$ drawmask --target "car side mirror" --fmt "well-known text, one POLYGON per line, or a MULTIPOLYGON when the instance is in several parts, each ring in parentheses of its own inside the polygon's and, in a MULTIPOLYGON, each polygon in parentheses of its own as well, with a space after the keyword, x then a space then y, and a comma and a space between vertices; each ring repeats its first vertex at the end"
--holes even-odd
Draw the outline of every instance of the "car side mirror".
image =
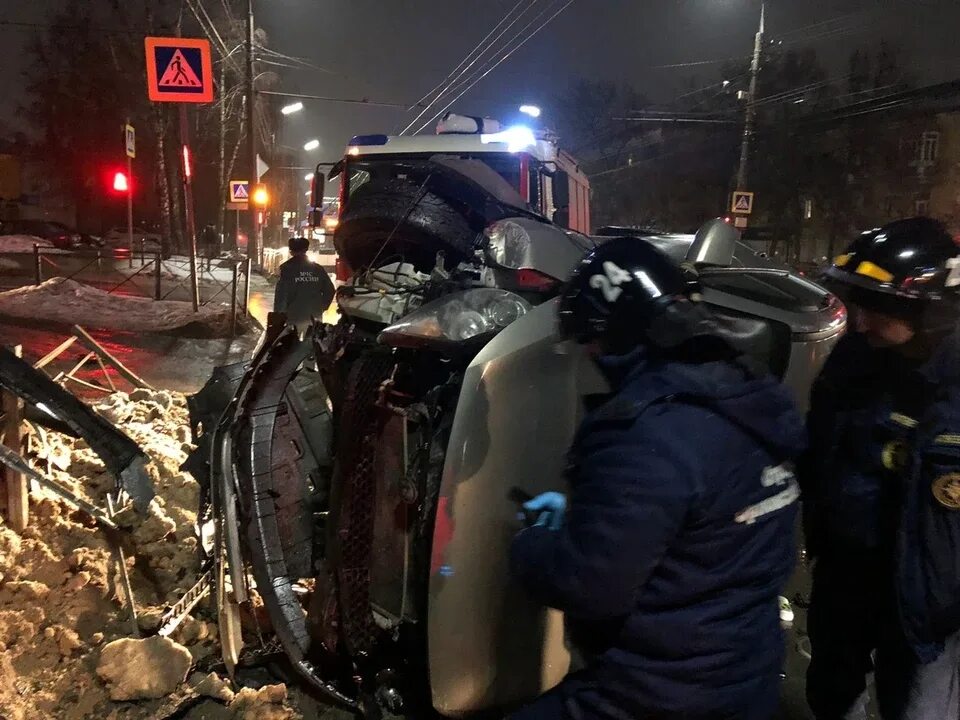
POLYGON ((552 203, 555 208, 560 209, 569 207, 570 202, 569 193, 569 177, 567 172, 558 169, 552 176, 552 203))

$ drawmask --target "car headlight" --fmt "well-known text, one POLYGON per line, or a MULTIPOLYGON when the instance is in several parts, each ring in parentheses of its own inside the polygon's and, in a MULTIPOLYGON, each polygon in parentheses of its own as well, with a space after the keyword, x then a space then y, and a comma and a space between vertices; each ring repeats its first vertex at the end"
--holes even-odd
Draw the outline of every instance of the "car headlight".
POLYGON ((518 223, 510 220, 502 220, 494 223, 486 228, 485 234, 489 241, 488 246, 491 260, 500 266, 513 269, 519 269, 526 259, 531 239, 526 229, 518 223))
POLYGON ((381 343, 395 347, 416 347, 432 343, 457 344, 497 333, 524 315, 531 309, 531 305, 520 296, 505 290, 490 288, 480 288, 447 295, 423 306, 382 331, 378 338, 381 343))

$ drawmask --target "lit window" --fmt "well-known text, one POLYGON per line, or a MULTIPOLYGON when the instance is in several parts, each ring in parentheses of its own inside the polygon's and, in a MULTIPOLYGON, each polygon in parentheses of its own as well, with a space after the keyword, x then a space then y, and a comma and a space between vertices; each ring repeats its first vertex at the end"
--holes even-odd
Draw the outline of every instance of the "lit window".
POLYGON ((919 149, 920 154, 919 158, 921 163, 927 164, 936 162, 938 156, 939 144, 939 132, 933 131, 929 131, 923 133, 919 149))
POLYGON ((813 200, 810 198, 806 198, 804 201, 804 205, 803 216, 805 220, 810 220, 813 215, 813 200))

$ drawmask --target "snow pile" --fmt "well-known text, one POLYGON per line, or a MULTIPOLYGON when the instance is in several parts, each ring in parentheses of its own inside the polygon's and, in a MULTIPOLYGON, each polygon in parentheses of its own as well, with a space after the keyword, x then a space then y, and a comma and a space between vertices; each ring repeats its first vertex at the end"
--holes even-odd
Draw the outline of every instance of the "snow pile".
MULTIPOLYGON (((203 718, 273 718, 283 720, 302 717, 292 709, 284 685, 236 691, 209 669, 218 662, 217 627, 208 599, 167 638, 131 638, 130 617, 115 554, 105 534, 85 516, 42 489, 31 494, 31 525, 20 535, 0 522, 0 719, 21 720, 44 717, 78 720, 94 717, 128 720, 171 716, 186 703, 196 706, 180 716, 192 720, 203 718)), ((195 524, 199 490, 196 480, 178 470, 190 449, 186 399, 177 393, 137 390, 129 394, 116 393, 97 406, 98 411, 123 423, 124 429, 151 457, 149 468, 157 494, 146 520, 124 507, 116 518, 119 525, 130 528, 123 540, 140 625, 147 637, 156 628, 163 611, 196 581, 199 571, 195 524)), ((84 442, 54 433, 38 432, 40 466, 73 491, 102 506, 114 480, 84 442)))
POLYGON ((226 336, 229 331, 229 308, 222 305, 203 305, 196 314, 188 302, 165 300, 156 301, 148 298, 113 294, 69 279, 53 278, 35 286, 27 286, 0 293, 0 317, 23 320, 43 321, 96 328, 146 332, 165 332, 187 328, 215 336, 226 336))
POLYGON ((52 248, 53 244, 48 240, 34 236, 26 235, 0 235, 0 254, 11 253, 9 254, 28 253, 33 253, 35 244, 43 248, 52 248))

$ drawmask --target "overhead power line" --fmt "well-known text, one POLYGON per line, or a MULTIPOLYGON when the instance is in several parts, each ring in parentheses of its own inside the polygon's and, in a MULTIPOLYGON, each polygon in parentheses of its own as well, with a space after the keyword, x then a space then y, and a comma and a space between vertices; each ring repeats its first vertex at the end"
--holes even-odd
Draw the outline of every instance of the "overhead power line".
POLYGON ((404 135, 421 119, 428 109, 439 102, 450 91, 451 87, 485 55, 503 35, 507 32, 530 10, 540 1, 538 0, 519 0, 516 4, 505 14, 497 24, 461 61, 438 85, 417 102, 422 103, 429 99, 423 110, 402 129, 399 134, 404 135), (524 3, 528 3, 524 9, 508 24, 504 25, 524 3))
POLYGON ((57 22, 31 22, 0 20, 0 27, 7 27, 17 29, 49 29, 83 31, 88 31, 92 33, 117 35, 144 36, 150 35, 155 32, 148 29, 113 28, 104 26, 73 25, 57 22))
MULTIPOLYGON (((304 100, 313 100, 327 102, 348 104, 365 105, 373 107, 395 108, 406 109, 410 103, 375 101, 364 98, 349 98, 322 96, 291 92, 262 90, 257 93, 261 95, 286 97, 304 100)), ((419 107, 417 104, 413 107, 419 107)))
MULTIPOLYGON (((519 0, 501 19, 488 33, 481 41, 476 44, 450 73, 433 88, 421 97, 417 102, 423 103, 446 84, 453 75, 459 71, 479 49, 503 24, 526 0, 519 0)), ((411 111, 415 108, 411 106, 411 111)))
MULTIPOLYGON (((531 32, 524 37, 484 71, 474 79, 441 110, 419 128, 416 132, 420 132, 428 126, 449 109, 458 100, 478 83, 509 58, 531 39, 535 36, 575 1, 567 0, 552 14, 531 32)), ((521 32, 514 36, 514 40, 521 35, 530 25, 529 23, 521 32)))

